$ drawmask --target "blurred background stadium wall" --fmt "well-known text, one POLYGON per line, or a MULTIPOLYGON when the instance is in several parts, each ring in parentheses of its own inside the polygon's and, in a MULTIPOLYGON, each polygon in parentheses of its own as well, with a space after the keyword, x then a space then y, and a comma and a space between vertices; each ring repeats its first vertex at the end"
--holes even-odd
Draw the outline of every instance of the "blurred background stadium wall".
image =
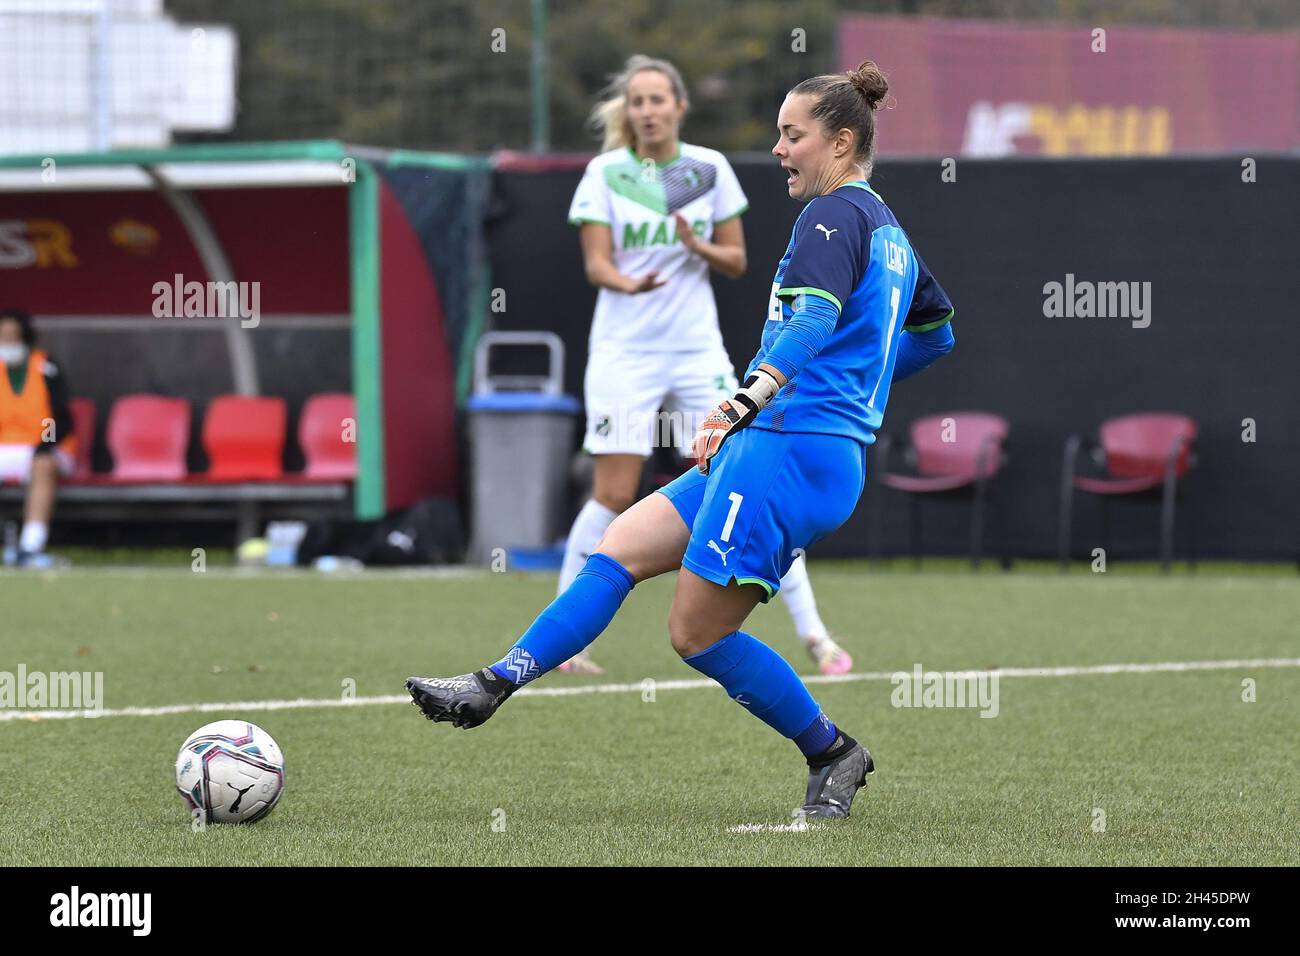
MULTIPOLYGON (((1300 270, 1294 269, 1295 197, 1300 194, 1300 157, 1260 160, 1268 176, 1245 186, 1238 159, 961 161, 958 183, 941 182, 934 161, 881 161, 873 180, 955 302, 957 348, 934 373, 900 385, 892 397, 885 430, 901 435, 915 417, 959 408, 1001 413, 1011 424, 1007 465, 996 484, 1011 549, 1017 555, 1054 554, 1062 443, 1073 432, 1092 432, 1103 419, 1133 411, 1178 410, 1201 422, 1200 461, 1187 480, 1187 531, 1194 525, 1201 557, 1292 559, 1297 553, 1300 510, 1290 491, 1300 477, 1300 436, 1294 414, 1300 333, 1287 305, 1300 295, 1300 270), (1067 276, 1150 281, 1153 314, 1148 328, 1136 328, 1128 318, 1045 317, 1042 285, 1067 276), (1245 418, 1271 422, 1268 441, 1242 442, 1245 418)), ((501 328, 554 328, 567 340, 568 388, 580 394, 593 292, 574 263, 581 253, 563 218, 580 170, 502 174, 499 201, 509 216, 491 230, 494 282, 508 289, 547 286, 547 297, 529 297, 497 318, 501 328), (556 310, 556 298, 574 306, 556 310)), ((770 159, 732 158, 752 205, 744 220, 751 264, 779 261, 799 207, 773 189, 770 159)), ((737 367, 746 367, 754 352, 755 303, 765 303, 771 274, 755 266, 740 281, 716 283, 723 335, 737 367)), ((1149 502, 1116 502, 1111 553, 1153 555, 1159 516, 1149 502)), ((961 553, 965 547, 967 501, 953 498, 926 507, 924 540, 939 553, 961 553)), ((867 547, 870 495, 893 494, 869 479, 867 495, 848 524, 817 547, 821 554, 862 554, 867 547)), ((899 552, 907 542, 906 510, 887 507, 884 551, 899 552)), ((1102 515, 1093 503, 1079 502, 1077 541, 1100 541, 1102 515)), ((1180 534, 1180 554, 1192 543, 1180 534)))
MULTIPOLYGON (((214 396, 251 390, 287 399, 291 436, 310 395, 352 391, 358 402, 360 463, 350 510, 370 519, 423 498, 464 496, 464 408, 477 338, 486 330, 555 330, 566 344, 565 389, 579 396, 592 301, 566 211, 581 170, 596 146, 583 127, 595 94, 630 52, 666 55, 684 71, 693 99, 683 138, 728 152, 748 195, 749 274, 716 284, 724 338, 738 367, 752 355, 773 268, 796 215, 769 157, 773 119, 784 92, 801 78, 873 58, 891 75, 896 108, 881 114, 877 186, 956 303, 958 349, 940 371, 898 389, 885 427, 899 436, 920 415, 964 408, 998 412, 1011 423, 1007 465, 993 490, 1007 549, 1020 556, 1055 553, 1062 442, 1119 413, 1178 410, 1199 422, 1198 461, 1186 483, 1177 550, 1207 557, 1293 560, 1300 552, 1300 436, 1294 415, 1300 330, 1290 316, 1300 292, 1294 257, 1300 154, 1300 7, 1291 0, 1100 3, 970 0, 871 2, 508 0, 228 0, 0 0, 0 304, 28 307, 79 395, 97 406, 96 471, 107 471, 106 423, 113 400, 140 391, 189 399, 195 414, 188 469, 206 468, 199 422, 214 396), (241 332, 151 314, 154 284, 182 273, 217 280, 194 229, 216 241, 235 281, 260 283, 265 322, 241 332), (1047 316, 1046 285, 1070 281, 1150 283, 1148 320, 1047 316), (320 162, 339 178, 328 187, 298 167, 273 186, 271 163, 320 162)), ((1158 513, 1147 503, 1116 502, 1115 553, 1153 553, 1158 513)), ((964 551, 967 502, 952 499, 926 508, 927 551, 964 551)), ((862 555, 869 547, 865 499, 856 516, 819 551, 862 555)), ((882 550, 907 549, 903 508, 886 508, 882 550)), ((1100 540, 1102 509, 1079 502, 1076 541, 1100 540)), ((296 472, 304 453, 289 440, 283 464, 296 472)))

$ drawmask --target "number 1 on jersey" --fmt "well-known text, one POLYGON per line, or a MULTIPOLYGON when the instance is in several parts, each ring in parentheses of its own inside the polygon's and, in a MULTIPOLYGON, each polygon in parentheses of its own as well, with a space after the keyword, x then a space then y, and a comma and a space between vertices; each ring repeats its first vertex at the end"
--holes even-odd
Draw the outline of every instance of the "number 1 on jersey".
POLYGON ((884 364, 880 375, 868 401, 868 406, 874 408, 876 396, 888 366, 888 357, 892 346, 893 334, 897 321, 902 289, 894 285, 891 289, 890 305, 891 315, 885 339, 884 364))

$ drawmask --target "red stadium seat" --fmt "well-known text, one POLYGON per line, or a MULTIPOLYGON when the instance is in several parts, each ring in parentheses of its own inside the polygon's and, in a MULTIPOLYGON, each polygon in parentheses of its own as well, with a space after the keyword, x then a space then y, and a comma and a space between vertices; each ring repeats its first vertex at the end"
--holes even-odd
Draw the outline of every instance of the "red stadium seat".
MULTIPOLYGON (((919 556, 919 516, 916 495, 946 493, 971 487, 973 494, 970 553, 973 568, 978 567, 982 556, 983 515, 988 483, 997 475, 1004 462, 1001 448, 1009 433, 1008 421, 997 415, 980 412, 950 412, 917 419, 910 428, 910 444, 904 446, 905 456, 914 464, 915 474, 889 473, 888 460, 893 443, 887 434, 879 435, 881 484, 909 495, 912 552, 919 556)), ((880 539, 882 496, 877 495, 875 523, 877 549, 880 539)), ((1003 565, 1009 564, 1004 554, 1003 565)))
POLYGON ((1195 462, 1193 448, 1198 432, 1198 424, 1188 416, 1172 413, 1142 413, 1109 419, 1099 427, 1099 442, 1073 435, 1065 442, 1062 473, 1058 556, 1062 570, 1068 568, 1072 522, 1073 494, 1076 489, 1099 496, 1129 495, 1162 488, 1161 557, 1162 570, 1168 571, 1172 557, 1176 493, 1178 480, 1184 478, 1195 462), (1086 445, 1091 456, 1104 470, 1104 474, 1093 476, 1076 474, 1078 451, 1086 445))
POLYGON ((85 481, 90 479, 92 475, 93 448, 96 419, 96 411, 93 399, 75 398, 68 401, 70 413, 73 419, 76 444, 75 469, 69 481, 85 481))
POLYGON ((283 398, 234 395, 224 395, 216 398, 209 404, 202 429, 202 442, 209 459, 209 469, 205 478, 214 481, 273 481, 283 478, 283 455, 287 424, 287 407, 283 398))
POLYGON ((185 480, 187 474, 186 453, 190 432, 190 404, 187 400, 141 394, 122 397, 116 401, 110 413, 107 428, 107 445, 115 463, 109 477, 113 482, 164 482, 185 480))
POLYGON ((353 480, 357 474, 356 452, 356 412, 354 396, 346 393, 323 393, 310 397, 303 407, 299 424, 299 443, 305 458, 305 466, 301 476, 304 480, 319 481, 353 480))

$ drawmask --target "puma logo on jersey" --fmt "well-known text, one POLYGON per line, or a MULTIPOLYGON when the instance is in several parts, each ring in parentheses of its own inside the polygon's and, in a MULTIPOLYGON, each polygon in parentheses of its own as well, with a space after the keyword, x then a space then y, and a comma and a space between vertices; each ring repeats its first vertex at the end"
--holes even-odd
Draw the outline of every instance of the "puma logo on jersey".
POLYGON ((709 547, 717 553, 718 553, 722 560, 725 567, 727 556, 735 546, 729 547, 725 553, 714 540, 710 539, 708 543, 709 547))
POLYGON ((833 232, 839 231, 838 228, 832 229, 827 229, 823 224, 817 223, 814 229, 820 230, 824 232, 828 241, 830 239, 833 232))

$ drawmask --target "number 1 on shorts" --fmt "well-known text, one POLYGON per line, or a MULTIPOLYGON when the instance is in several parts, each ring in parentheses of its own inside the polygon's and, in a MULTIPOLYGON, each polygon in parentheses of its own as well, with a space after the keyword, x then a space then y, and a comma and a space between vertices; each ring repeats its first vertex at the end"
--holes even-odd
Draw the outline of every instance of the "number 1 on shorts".
POLYGON ((744 496, 734 491, 727 496, 732 503, 720 537, 723 543, 728 542, 740 506, 744 496))

